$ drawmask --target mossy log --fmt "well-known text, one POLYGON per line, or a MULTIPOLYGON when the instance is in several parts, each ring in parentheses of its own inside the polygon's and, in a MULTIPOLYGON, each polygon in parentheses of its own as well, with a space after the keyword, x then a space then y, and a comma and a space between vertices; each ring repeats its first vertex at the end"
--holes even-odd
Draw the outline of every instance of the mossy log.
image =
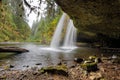
POLYGON ((28 52, 30 51, 22 48, 16 47, 0 47, 0 52, 16 52, 19 53, 28 52))

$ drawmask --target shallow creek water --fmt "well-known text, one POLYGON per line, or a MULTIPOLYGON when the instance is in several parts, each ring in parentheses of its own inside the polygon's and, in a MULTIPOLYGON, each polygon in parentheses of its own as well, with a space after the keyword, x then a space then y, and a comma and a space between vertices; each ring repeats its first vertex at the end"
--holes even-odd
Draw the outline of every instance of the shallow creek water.
MULTIPOLYGON (((45 45, 41 45, 38 43, 0 43, 0 46, 15 46, 27 49, 30 51, 28 52, 19 54, 15 53, 17 54, 11 54, 10 56, 3 58, 0 59, 0 65, 5 65, 9 64, 14 65, 14 69, 18 69, 22 70, 27 69, 33 67, 42 67, 51 65, 55 65, 59 63, 60 62, 66 62, 67 65, 72 65, 74 58, 86 58, 92 55, 101 56, 102 53, 101 53, 99 49, 87 47, 78 47, 73 50, 65 49, 59 48, 61 49, 52 49, 45 45), (41 65, 36 65, 36 64, 40 64, 41 65), (28 66, 30 67, 25 67, 28 66)), ((111 56, 114 54, 103 54, 106 56, 111 56)), ((6 53, 0 53, 0 57, 1 56, 4 54, 8 54, 6 53)))

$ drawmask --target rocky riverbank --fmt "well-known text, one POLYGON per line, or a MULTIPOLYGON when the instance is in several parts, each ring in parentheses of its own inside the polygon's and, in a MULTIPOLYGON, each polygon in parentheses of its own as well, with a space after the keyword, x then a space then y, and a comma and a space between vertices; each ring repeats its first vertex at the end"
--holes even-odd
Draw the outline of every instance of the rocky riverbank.
POLYGON ((79 59, 75 59, 74 63, 73 65, 69 67, 65 64, 64 65, 61 61, 58 65, 54 66, 45 67, 40 69, 36 67, 28 69, 23 71, 19 70, 11 70, 11 68, 13 68, 13 67, 2 70, 0 72, 0 80, 120 80, 120 61, 118 57, 117 58, 114 56, 111 58, 104 57, 100 58, 96 58, 93 56, 90 57, 86 60, 79 59), (90 59, 96 61, 92 61, 95 62, 97 65, 97 70, 95 70, 94 71, 95 67, 96 66, 90 65, 91 63, 93 64, 93 63, 89 61, 90 59), (83 63, 84 65, 85 63, 90 64, 85 66, 85 67, 87 66, 87 68, 84 68, 82 67, 83 63), (88 71, 87 72, 88 67, 90 70, 90 66, 91 68, 92 70, 88 71), (99 62, 97 61, 98 59, 99 61, 99 62))

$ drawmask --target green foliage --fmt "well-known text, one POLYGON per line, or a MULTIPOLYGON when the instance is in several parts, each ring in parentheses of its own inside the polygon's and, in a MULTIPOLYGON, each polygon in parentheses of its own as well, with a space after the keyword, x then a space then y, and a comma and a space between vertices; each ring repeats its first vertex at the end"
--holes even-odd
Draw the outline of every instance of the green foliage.
POLYGON ((9 41, 23 41, 29 36, 30 32, 30 30, 28 26, 23 20, 23 19, 19 17, 15 14, 14 15, 11 9, 9 8, 12 8, 8 5, 6 0, 3 0, 5 1, 1 4, 3 5, 0 5, 0 42, 9 41))
POLYGON ((45 17, 41 19, 41 21, 36 24, 35 22, 35 26, 33 30, 32 28, 32 34, 31 31, 27 24, 24 22, 23 17, 24 13, 24 9, 22 3, 22 1, 20 0, 2 0, 2 6, 0 1, 0 42, 9 41, 32 41, 37 42, 35 41, 40 42, 46 44, 48 44, 50 41, 53 35, 53 33, 55 29, 61 15, 61 11, 59 7, 56 7, 55 2, 53 0, 49 1, 46 2, 49 3, 46 8, 45 17), (11 7, 8 3, 8 1, 11 5, 11 7), (31 33, 31 37, 30 35, 31 33), (28 38, 29 36, 29 40, 28 38))
POLYGON ((58 14, 56 17, 51 20, 49 17, 43 18, 41 20, 39 24, 38 25, 37 30, 34 36, 31 36, 28 41, 35 41, 39 42, 43 44, 49 44, 53 35, 55 29, 60 18, 61 14, 58 14))
POLYGON ((3 58, 7 57, 11 55, 14 55, 16 53, 11 53, 7 52, 5 53, 0 53, 0 59, 3 58))
POLYGON ((62 64, 63 65, 54 66, 44 67, 39 70, 40 73, 44 74, 44 73, 57 74, 65 76, 68 76, 67 67, 66 65, 62 64))

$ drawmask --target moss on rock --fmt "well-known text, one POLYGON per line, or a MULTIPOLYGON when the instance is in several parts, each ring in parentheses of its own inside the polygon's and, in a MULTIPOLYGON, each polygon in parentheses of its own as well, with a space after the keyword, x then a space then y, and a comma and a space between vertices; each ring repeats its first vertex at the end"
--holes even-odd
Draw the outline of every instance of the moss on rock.
POLYGON ((82 64, 81 63, 81 67, 85 70, 89 72, 92 71, 97 71, 98 70, 97 63, 96 62, 86 61, 82 64))
POLYGON ((93 71, 97 71, 98 70, 98 66, 96 65, 101 62, 102 62, 101 59, 95 56, 89 56, 88 60, 85 60, 81 65, 81 67, 85 70, 89 72, 93 71))
POLYGON ((44 67, 39 70, 42 74, 48 72, 46 73, 55 74, 60 74, 58 75, 68 76, 67 67, 66 65, 60 65, 58 66, 54 66, 44 67))
POLYGON ((102 34, 108 36, 112 38, 119 39, 120 37, 120 0, 55 0, 58 5, 61 6, 62 10, 66 12, 73 20, 75 25, 79 30, 79 31, 84 32, 88 32, 93 33, 97 35, 98 34, 102 34))

